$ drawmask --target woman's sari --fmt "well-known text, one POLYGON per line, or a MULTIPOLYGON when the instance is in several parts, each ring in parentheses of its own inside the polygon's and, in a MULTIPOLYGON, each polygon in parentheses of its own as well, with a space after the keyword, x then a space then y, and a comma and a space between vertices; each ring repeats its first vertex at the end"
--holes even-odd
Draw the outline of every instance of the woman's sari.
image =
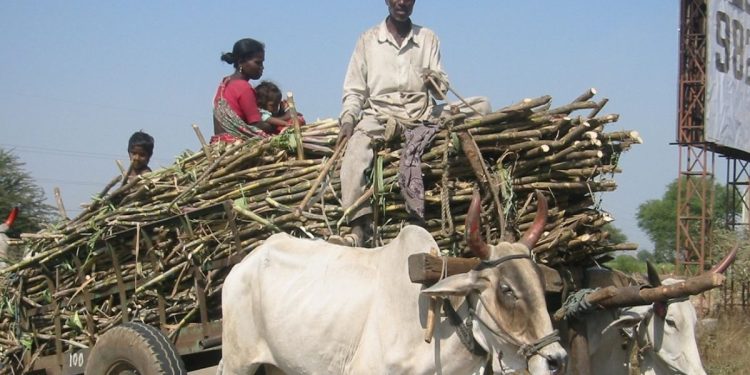
POLYGON ((268 134, 256 127, 248 124, 230 107, 224 96, 224 89, 229 81, 226 77, 222 82, 220 86, 219 98, 214 107, 213 112, 214 119, 219 123, 221 127, 230 137, 222 136, 221 134, 213 136, 211 142, 213 143, 218 140, 232 142, 237 139, 268 138, 268 134))

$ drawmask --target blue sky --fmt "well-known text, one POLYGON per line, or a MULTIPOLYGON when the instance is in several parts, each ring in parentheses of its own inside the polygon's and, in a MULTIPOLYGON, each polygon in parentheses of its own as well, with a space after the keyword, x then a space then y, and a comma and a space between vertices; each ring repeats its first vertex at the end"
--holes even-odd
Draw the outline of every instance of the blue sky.
MULTIPOLYGON (((345 0, 227 1, 5 1, 0 3, 0 146, 17 154, 53 204, 53 186, 60 186, 65 204, 71 216, 80 212, 79 204, 90 200, 118 171, 115 158, 127 165, 126 141, 131 133, 142 128, 157 139, 152 168, 170 164, 180 151, 199 148, 191 126, 196 123, 207 137, 211 134, 211 101, 219 81, 232 68, 218 59, 238 38, 251 37, 266 43, 266 69, 263 78, 276 81, 284 91, 293 91, 299 108, 309 120, 339 115, 341 87, 348 59, 359 34, 385 17, 387 10, 384 1, 345 0)), ((517 1, 475 0, 471 1, 423 0, 416 3, 413 22, 432 28, 441 38, 444 65, 454 89, 463 96, 485 95, 496 109, 527 97, 552 95, 554 104, 563 106, 591 86, 610 101, 603 112, 620 114, 620 120, 607 130, 639 130, 645 142, 625 154, 621 163, 624 173, 617 176, 618 191, 602 195, 602 207, 616 217, 615 225, 646 250, 652 248, 646 236, 637 228, 635 216, 639 204, 662 196, 665 186, 678 175, 678 150, 674 143, 676 133, 679 1, 517 1)))

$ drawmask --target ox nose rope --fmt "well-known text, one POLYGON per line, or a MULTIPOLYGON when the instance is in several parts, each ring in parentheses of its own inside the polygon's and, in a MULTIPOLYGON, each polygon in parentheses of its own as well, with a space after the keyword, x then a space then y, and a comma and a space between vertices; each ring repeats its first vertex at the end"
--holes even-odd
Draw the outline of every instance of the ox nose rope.
POLYGON ((534 343, 530 344, 525 344, 520 347, 517 353, 528 359, 535 354, 537 354, 543 357, 548 360, 550 360, 550 358, 544 354, 539 352, 543 348, 546 346, 559 341, 560 340, 559 331, 554 329, 553 332, 548 335, 541 338, 534 343))
MULTIPOLYGON (((534 355, 539 355, 549 361, 551 359, 547 356, 539 351, 551 343, 559 342, 560 338, 558 330, 554 330, 549 334, 540 338, 534 342, 527 344, 523 344, 513 338, 503 334, 495 330, 491 327, 478 316, 477 317, 478 321, 489 330, 499 337, 505 338, 508 342, 513 343, 519 346, 518 354, 522 356, 527 360, 534 355)), ((532 260, 528 254, 513 254, 491 261, 483 261, 474 268, 478 270, 495 267, 504 262, 516 259, 527 259, 532 260)), ((494 316, 490 314, 490 316, 498 328, 501 327, 494 316)), ((484 299, 480 293, 479 298, 480 303, 486 306, 484 299)))
MULTIPOLYGON (((531 343, 523 344, 514 338, 499 331, 490 326, 479 317, 468 302, 467 305, 469 315, 467 320, 464 323, 448 299, 443 298, 443 309, 448 319, 452 326, 456 327, 457 335, 468 351, 477 356, 486 356, 487 352, 478 343, 472 332, 473 325, 472 320, 474 318, 492 333, 506 341, 519 347, 518 354, 522 356, 527 360, 534 355, 539 355, 549 361, 550 357, 539 351, 545 347, 560 340, 559 331, 555 329, 549 334, 531 343)), ((528 254, 513 254, 491 261, 481 261, 473 270, 480 270, 495 267, 504 262, 516 259, 532 259, 528 254)), ((484 306, 487 306, 481 295, 477 293, 479 302, 484 306)), ((495 318, 490 314, 497 327, 500 327, 495 318)))
MULTIPOLYGON (((560 341, 559 331, 555 329, 550 334, 546 335, 531 343, 523 344, 514 338, 497 331, 490 326, 477 315, 476 317, 477 321, 494 334, 519 347, 518 354, 522 356, 527 360, 534 355, 539 355, 549 361, 550 357, 540 352, 541 349, 553 343, 560 341)), ((494 316, 490 315, 498 329, 500 326, 494 316)), ((480 303, 485 304, 481 295, 479 295, 479 299, 480 303)))

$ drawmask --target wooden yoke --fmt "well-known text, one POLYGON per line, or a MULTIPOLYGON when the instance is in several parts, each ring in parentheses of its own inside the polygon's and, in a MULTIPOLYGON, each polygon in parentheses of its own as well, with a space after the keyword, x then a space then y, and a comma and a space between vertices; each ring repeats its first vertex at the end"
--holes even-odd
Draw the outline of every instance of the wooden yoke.
POLYGON ((722 285, 725 279, 725 275, 714 273, 705 273, 675 284, 659 286, 652 288, 642 288, 638 286, 619 288, 613 287, 609 287, 592 292, 586 299, 589 302, 594 303, 606 308, 621 307, 640 305, 646 305, 658 301, 662 301, 698 294, 722 285))
MULTIPOLYGON (((638 285, 626 287, 617 287, 611 286, 595 290, 585 297, 586 302, 606 309, 642 305, 647 305, 656 302, 685 297, 691 295, 695 295, 722 285, 726 277, 722 274, 708 272, 674 284, 666 285, 650 288, 644 288, 638 285)), ((554 313, 554 319, 558 321, 564 318, 566 311, 562 308, 554 313)))
POLYGON ((447 262, 447 272, 445 276, 449 276, 467 272, 480 263, 480 258, 439 257, 439 256, 426 253, 411 254, 408 259, 409 273, 410 280, 414 283, 429 284, 437 282, 441 277, 443 270, 443 260, 447 262))
MULTIPOLYGON (((436 312, 438 305, 438 301, 437 297, 433 296, 429 296, 429 303, 427 313, 427 318, 425 332, 424 341, 430 344, 434 333, 436 317, 436 312)), ((430 255, 437 257, 438 255, 438 250, 433 247, 430 251, 430 255)))
MULTIPOLYGON (((426 253, 420 253, 409 256, 408 261, 410 279, 413 283, 432 284, 439 280, 443 272, 443 263, 445 260, 446 276, 468 272, 481 262, 479 258, 441 257, 426 253)), ((557 270, 541 264, 537 264, 543 276, 545 283, 545 292, 558 292, 562 291, 563 285, 562 280, 557 270)))

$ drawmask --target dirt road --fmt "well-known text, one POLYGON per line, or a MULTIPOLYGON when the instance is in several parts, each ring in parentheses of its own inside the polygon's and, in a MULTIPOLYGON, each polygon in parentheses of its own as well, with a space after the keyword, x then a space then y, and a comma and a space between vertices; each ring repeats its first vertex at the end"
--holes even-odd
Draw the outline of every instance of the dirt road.
POLYGON ((191 375, 215 375, 216 373, 216 367, 210 367, 201 370, 190 372, 188 373, 191 375))

